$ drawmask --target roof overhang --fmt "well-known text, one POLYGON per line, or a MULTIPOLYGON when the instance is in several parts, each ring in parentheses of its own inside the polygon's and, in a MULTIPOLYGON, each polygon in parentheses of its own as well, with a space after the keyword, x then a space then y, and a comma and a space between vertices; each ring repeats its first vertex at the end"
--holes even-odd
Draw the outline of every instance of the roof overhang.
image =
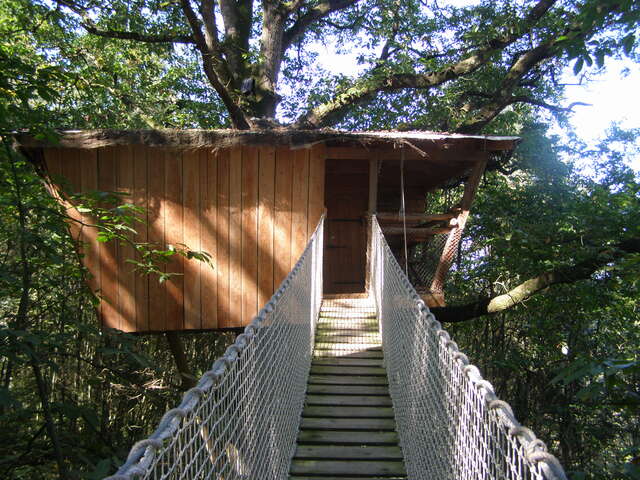
POLYGON ((116 130, 112 129, 60 131, 57 142, 38 139, 26 133, 18 133, 15 137, 20 147, 27 149, 56 147, 89 149, 122 145, 139 145, 180 149, 212 148, 217 149, 244 145, 251 146, 271 145, 276 146, 288 146, 292 148, 305 148, 318 143, 325 143, 329 145, 359 144, 370 147, 387 145, 397 147, 405 145, 418 152, 452 149, 498 152, 513 150, 519 141, 519 137, 507 136, 486 136, 416 131, 403 132, 397 131, 374 131, 350 132, 331 129, 305 130, 282 128, 256 130, 234 130, 230 129, 210 130, 179 130, 175 129, 155 130, 116 130))

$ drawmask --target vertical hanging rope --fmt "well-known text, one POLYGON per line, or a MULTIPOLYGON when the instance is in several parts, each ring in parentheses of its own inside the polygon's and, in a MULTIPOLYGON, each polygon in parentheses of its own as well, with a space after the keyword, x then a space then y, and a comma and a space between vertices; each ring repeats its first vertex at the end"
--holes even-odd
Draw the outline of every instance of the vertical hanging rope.
POLYGON ((400 214, 402 215, 403 225, 404 256, 404 260, 405 274, 408 278, 408 253, 407 240, 406 219, 405 198, 404 175, 405 147, 404 149, 404 145, 401 150, 400 182, 401 186, 401 199, 400 214))

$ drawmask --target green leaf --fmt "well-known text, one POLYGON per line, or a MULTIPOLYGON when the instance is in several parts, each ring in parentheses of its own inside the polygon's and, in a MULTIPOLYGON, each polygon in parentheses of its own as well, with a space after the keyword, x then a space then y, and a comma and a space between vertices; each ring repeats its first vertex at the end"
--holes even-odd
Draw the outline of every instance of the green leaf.
POLYGON ((624 53, 628 56, 630 56, 633 46, 635 42, 635 35, 632 33, 623 38, 622 43, 624 53))
POLYGON ((579 57, 576 61, 574 65, 573 70, 574 75, 578 75, 583 68, 584 64, 584 60, 583 57, 579 57))

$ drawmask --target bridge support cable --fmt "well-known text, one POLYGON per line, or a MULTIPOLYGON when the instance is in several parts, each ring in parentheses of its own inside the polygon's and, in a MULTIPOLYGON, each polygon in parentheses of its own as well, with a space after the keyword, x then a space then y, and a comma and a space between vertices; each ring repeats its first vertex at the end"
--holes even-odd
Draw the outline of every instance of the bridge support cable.
POLYGON ((409 479, 478 480, 495 479, 518 480, 567 480, 562 466, 530 429, 523 426, 517 421, 510 406, 496 397, 493 387, 467 359, 418 295, 390 250, 375 217, 371 221, 371 293, 375 299, 380 320, 385 361, 398 432, 409 479))
POLYGON ((300 259, 276 292, 254 320, 227 350, 200 379, 196 387, 186 392, 180 405, 165 414, 156 430, 150 437, 134 444, 126 461, 109 480, 158 479, 213 479, 217 480, 262 479, 286 479, 294 452, 314 346, 315 328, 322 299, 323 217, 300 259))

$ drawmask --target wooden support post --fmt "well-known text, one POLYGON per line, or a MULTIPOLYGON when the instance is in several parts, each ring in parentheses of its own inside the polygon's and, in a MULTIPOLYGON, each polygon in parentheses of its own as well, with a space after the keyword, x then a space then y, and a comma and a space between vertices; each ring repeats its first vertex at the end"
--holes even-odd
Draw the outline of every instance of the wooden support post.
MULTIPOLYGON (((407 224, 415 224, 442 222, 449 221, 457 217, 459 213, 451 212, 452 213, 436 214, 430 214, 408 213, 405 215, 407 224)), ((397 212, 378 212, 376 216, 380 222, 392 224, 401 224, 403 220, 402 216, 397 212)))
POLYGON ((478 186, 486 167, 487 160, 486 157, 475 165, 466 183, 461 204, 461 210, 456 220, 456 225, 450 232, 442 252, 439 263, 436 269, 430 289, 431 293, 436 294, 442 293, 444 288, 444 281, 453 261, 467 220, 469 215, 471 205, 477 191, 478 186))
POLYGON ((423 242, 429 240, 433 235, 449 233, 454 227, 446 227, 434 228, 426 227, 422 228, 410 227, 405 228, 401 227, 397 227, 383 227, 382 230, 385 235, 394 236, 403 236, 406 230, 407 238, 416 241, 423 242))
POLYGON ((367 239, 366 254, 365 291, 370 294, 371 277, 371 267, 372 253, 371 249, 372 245, 371 230, 371 224, 372 216, 377 214, 378 173, 380 168, 380 154, 377 149, 369 161, 369 180, 368 203, 368 208, 366 225, 367 231, 366 237, 367 239))
POLYGON ((368 207, 368 215, 370 216, 376 214, 377 210, 377 201, 378 179, 379 166, 380 164, 379 157, 379 153, 375 152, 373 157, 369 159, 369 189, 368 196, 369 194, 368 207))

